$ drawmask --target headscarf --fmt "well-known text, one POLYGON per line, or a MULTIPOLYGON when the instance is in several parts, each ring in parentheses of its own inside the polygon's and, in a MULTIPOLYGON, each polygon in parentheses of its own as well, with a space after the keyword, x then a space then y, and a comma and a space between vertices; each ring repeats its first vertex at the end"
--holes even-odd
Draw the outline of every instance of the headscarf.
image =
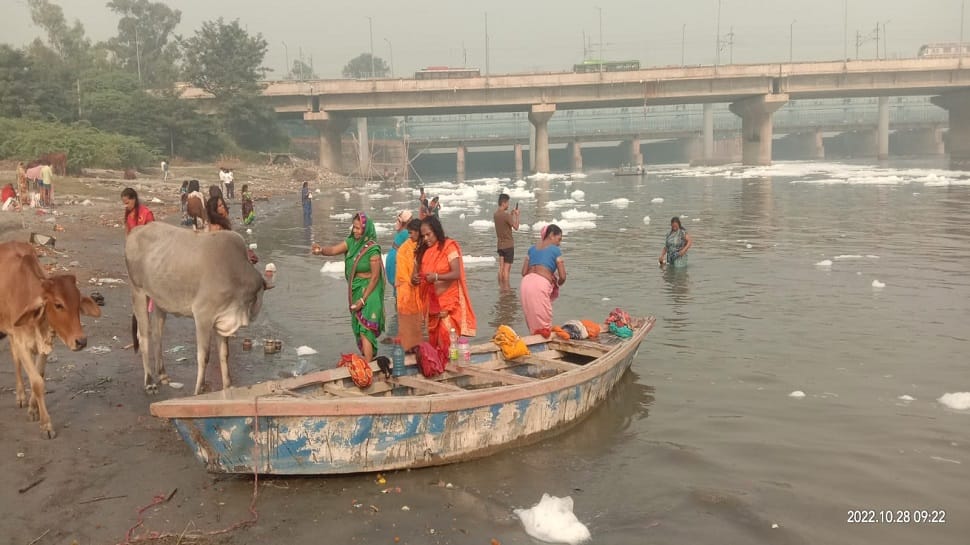
POLYGON ((369 220, 364 212, 358 212, 353 219, 359 219, 362 225, 363 234, 359 240, 354 238, 351 225, 351 232, 346 239, 346 243, 348 250, 345 256, 345 277, 349 280, 352 276, 354 265, 359 254, 364 253, 360 258, 362 260, 370 258, 368 254, 376 253, 380 255, 380 248, 377 242, 376 228, 374 223, 369 220))

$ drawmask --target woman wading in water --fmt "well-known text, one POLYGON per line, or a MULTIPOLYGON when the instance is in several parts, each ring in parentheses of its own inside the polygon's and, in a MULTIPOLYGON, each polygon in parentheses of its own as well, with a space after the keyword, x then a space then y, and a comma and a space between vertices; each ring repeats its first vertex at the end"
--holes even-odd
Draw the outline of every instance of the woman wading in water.
POLYGON ((692 244, 691 238, 681 224, 679 217, 672 217, 670 224, 671 228, 665 239, 665 244, 659 259, 660 266, 669 265, 674 268, 686 267, 687 263, 687 253, 692 244))

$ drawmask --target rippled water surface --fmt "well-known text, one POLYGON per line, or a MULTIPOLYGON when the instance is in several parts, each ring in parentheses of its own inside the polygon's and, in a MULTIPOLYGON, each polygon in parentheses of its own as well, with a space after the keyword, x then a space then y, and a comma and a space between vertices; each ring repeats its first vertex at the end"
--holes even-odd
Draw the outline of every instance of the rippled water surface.
MULTIPOLYGON (((782 163, 766 169, 659 167, 643 178, 615 178, 608 173, 524 180, 488 179, 455 182, 424 182, 431 195, 442 195, 444 228, 473 259, 467 270, 481 338, 487 338, 501 322, 526 332, 516 295, 498 293, 491 214, 499 191, 508 190, 521 205, 523 221, 533 227, 516 234, 518 261, 544 222, 556 221, 566 230, 562 247, 570 277, 553 309, 557 322, 573 318, 603 319, 614 306, 659 319, 628 375, 605 406, 573 430, 557 438, 474 462, 427 471, 487 497, 479 520, 461 520, 465 528, 490 529, 509 507, 532 505, 544 492, 573 496, 578 517, 589 525, 596 543, 967 543, 970 454, 970 411, 951 410, 936 400, 946 392, 970 391, 970 174, 937 170, 918 163, 882 167, 817 163, 782 163), (695 241, 687 271, 662 273, 655 265, 670 217, 679 215, 695 241), (848 510, 946 510, 946 524, 847 524, 848 510)), ((247 373, 255 380, 290 370, 296 364, 295 347, 306 344, 319 351, 309 366, 333 366, 340 352, 352 351, 341 262, 307 256, 310 242, 334 243, 347 233, 350 213, 362 208, 381 223, 381 244, 388 249, 395 210, 416 207, 416 183, 323 188, 316 196, 313 228, 304 228, 298 202, 264 213, 251 236, 263 262, 276 262, 280 287, 269 293, 254 334, 281 336, 288 350, 247 373)))

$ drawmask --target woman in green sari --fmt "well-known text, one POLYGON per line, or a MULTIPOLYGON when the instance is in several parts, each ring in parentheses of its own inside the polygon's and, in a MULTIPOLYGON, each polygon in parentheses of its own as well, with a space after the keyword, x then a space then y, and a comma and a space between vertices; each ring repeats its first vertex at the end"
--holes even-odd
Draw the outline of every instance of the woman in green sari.
POLYGON ((366 361, 372 361, 376 356, 379 337, 384 330, 384 310, 383 305, 385 280, 380 248, 376 240, 376 229, 374 223, 368 219, 364 212, 358 212, 353 218, 351 233, 343 242, 329 246, 312 245, 312 255, 334 256, 343 254, 345 262, 345 277, 348 282, 348 301, 352 327, 358 346, 366 361))
POLYGON ((685 228, 683 228, 679 217, 672 217, 670 224, 670 230, 665 239, 665 245, 659 258, 659 262, 661 267, 668 265, 674 268, 679 268, 687 266, 687 253, 692 244, 692 241, 685 228))

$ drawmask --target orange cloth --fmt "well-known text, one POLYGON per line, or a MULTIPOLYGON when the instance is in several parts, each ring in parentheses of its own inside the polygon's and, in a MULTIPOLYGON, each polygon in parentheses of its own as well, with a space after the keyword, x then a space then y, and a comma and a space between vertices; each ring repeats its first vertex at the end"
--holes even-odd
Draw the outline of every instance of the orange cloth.
POLYGON ((559 337, 565 340, 569 340, 571 336, 558 326, 554 326, 550 331, 555 334, 559 337))
POLYGON ((394 282, 397 294, 398 330, 402 347, 405 351, 409 351, 419 344, 423 339, 423 325, 426 312, 426 300, 422 298, 421 287, 411 285, 411 277, 415 268, 415 257, 417 244, 409 238, 398 248, 396 260, 396 269, 394 282))
POLYGON ((600 326, 594 322, 589 320, 581 320, 581 322, 587 330, 588 336, 590 338, 596 338, 599 334, 601 330, 600 326))
POLYGON ((460 275, 457 280, 429 283, 425 282, 421 285, 424 298, 428 303, 428 330, 430 343, 440 350, 447 350, 450 346, 449 329, 454 328, 458 336, 472 337, 476 335, 477 321, 471 305, 461 250, 458 244, 453 239, 444 239, 443 244, 439 243, 427 248, 422 259, 420 271, 424 278, 433 273, 446 274, 451 271, 450 261, 457 258, 460 275))

